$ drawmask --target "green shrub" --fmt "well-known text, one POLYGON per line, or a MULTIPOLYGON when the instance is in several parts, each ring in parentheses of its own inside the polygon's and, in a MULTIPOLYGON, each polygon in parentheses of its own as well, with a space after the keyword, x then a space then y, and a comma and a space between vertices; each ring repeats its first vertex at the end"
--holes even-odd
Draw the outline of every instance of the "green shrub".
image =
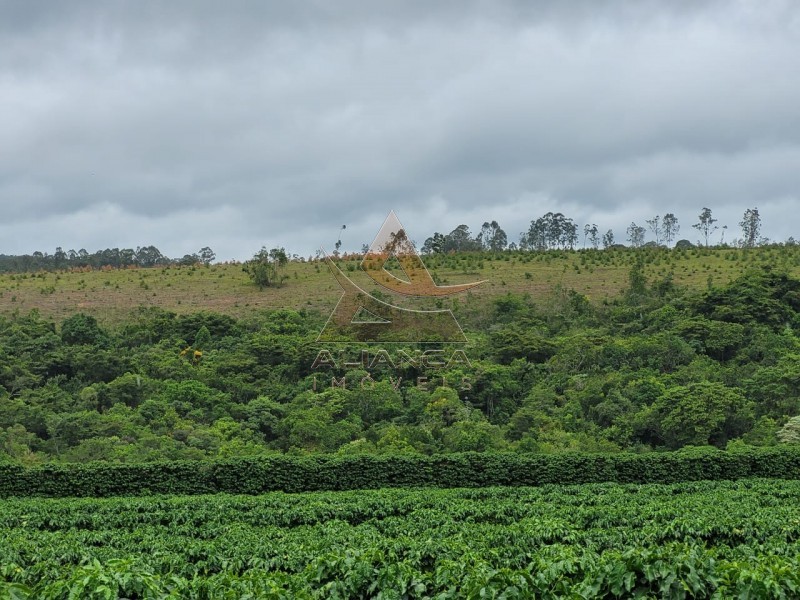
POLYGON ((140 495, 149 493, 170 494, 236 493, 255 494, 271 491, 293 492, 364 489, 390 487, 437 487, 536 486, 550 484, 579 484, 597 482, 642 483, 671 483, 701 480, 732 480, 751 477, 800 479, 800 448, 784 447, 748 448, 729 452, 706 448, 690 448, 679 452, 636 454, 628 453, 606 454, 571 453, 556 455, 500 453, 468 453, 430 456, 402 455, 379 456, 365 455, 348 456, 320 455, 309 457, 279 456, 243 458, 212 462, 179 461, 135 464, 94 463, 29 467, 0 463, 0 497, 19 496, 43 496, 47 497, 140 495))

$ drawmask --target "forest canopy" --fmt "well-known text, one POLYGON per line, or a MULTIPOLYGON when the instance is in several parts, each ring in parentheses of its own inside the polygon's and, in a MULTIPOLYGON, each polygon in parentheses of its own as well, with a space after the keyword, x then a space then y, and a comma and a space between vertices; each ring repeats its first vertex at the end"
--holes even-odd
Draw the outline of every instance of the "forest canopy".
POLYGON ((35 311, 0 317, 0 460, 22 463, 106 461, 135 462, 163 459, 201 459, 281 453, 392 454, 508 450, 521 452, 648 451, 708 445, 724 448, 731 444, 765 446, 797 440, 790 431, 800 410, 800 280, 770 268, 751 270, 726 286, 691 292, 667 281, 646 282, 634 263, 626 292, 615 301, 593 304, 572 290, 558 290, 557 302, 536 302, 524 294, 497 295, 484 310, 458 313, 470 341, 465 351, 470 360, 427 372, 420 364, 382 368, 311 369, 320 347, 315 341, 326 315, 309 310, 271 310, 239 318, 212 312, 181 314, 154 307, 135 309, 124 324, 112 328, 79 311, 57 325, 35 311))

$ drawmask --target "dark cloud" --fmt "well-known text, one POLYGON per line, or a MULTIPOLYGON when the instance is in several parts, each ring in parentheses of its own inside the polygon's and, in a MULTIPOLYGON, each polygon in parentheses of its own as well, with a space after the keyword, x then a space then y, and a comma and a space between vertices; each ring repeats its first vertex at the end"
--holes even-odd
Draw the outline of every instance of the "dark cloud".
POLYGON ((796 213, 800 212, 800 103, 800 10, 791 2, 541 2, 318 2, 142 2, 0 3, 0 252, 154 244, 176 256, 210 243, 221 258, 245 258, 261 246, 280 244, 305 256, 321 245, 332 246, 341 231, 345 247, 356 249, 369 242, 389 210, 394 208, 418 244, 435 230, 448 231, 463 221, 476 230, 484 220, 497 219, 514 240, 530 220, 552 209, 615 231, 621 240, 627 224, 669 211, 678 215, 687 238, 702 206, 710 206, 733 238, 744 208, 758 206, 769 238, 798 237, 796 213))

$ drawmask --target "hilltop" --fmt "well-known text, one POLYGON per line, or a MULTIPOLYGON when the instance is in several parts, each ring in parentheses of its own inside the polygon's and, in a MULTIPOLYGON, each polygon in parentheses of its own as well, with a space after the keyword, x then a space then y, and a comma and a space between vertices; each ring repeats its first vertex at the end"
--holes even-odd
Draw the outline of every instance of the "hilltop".
MULTIPOLYGON (((124 322, 132 309, 141 306, 153 306, 183 314, 205 310, 240 317, 266 309, 282 308, 303 309, 328 313, 335 305, 342 292, 323 261, 289 261, 284 272, 287 278, 283 286, 260 290, 250 281, 241 264, 224 264, 74 271, 0 274, 0 314, 25 313, 35 308, 45 317, 58 322, 77 312, 90 314, 107 326, 124 322)), ((469 293, 466 299, 454 298, 452 302, 472 301, 480 305, 490 298, 509 292, 529 294, 536 303, 548 300, 557 288, 576 290, 594 304, 613 299, 628 285, 629 271, 641 259, 645 276, 652 283, 671 278, 676 285, 698 290, 726 284, 748 269, 772 266, 800 275, 800 246, 770 246, 752 249, 720 248, 667 249, 663 248, 617 248, 602 250, 571 250, 480 252, 425 256, 424 261, 438 283, 449 284, 479 280, 486 282, 469 293)), ((338 260, 341 269, 351 275, 358 275, 359 256, 338 260)))

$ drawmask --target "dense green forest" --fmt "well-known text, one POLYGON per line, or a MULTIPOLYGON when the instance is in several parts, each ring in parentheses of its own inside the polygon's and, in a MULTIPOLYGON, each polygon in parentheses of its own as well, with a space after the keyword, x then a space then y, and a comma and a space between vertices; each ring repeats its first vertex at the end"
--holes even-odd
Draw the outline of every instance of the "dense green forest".
MULTIPOLYGON (((314 341, 327 315, 313 310, 269 310, 238 317, 212 312, 176 313, 156 307, 139 307, 122 325, 104 326, 92 316, 78 312, 57 324, 34 311, 0 317, 0 460, 23 463, 200 459, 280 453, 395 454, 502 450, 553 453, 569 451, 647 451, 691 446, 770 445, 793 440, 791 417, 800 414, 800 280, 769 266, 749 270, 729 284, 696 292, 676 285, 669 276, 649 282, 639 261, 632 265, 624 292, 613 301, 593 303, 576 291, 556 288, 554 301, 538 302, 518 292, 498 295, 485 304, 457 304, 455 313, 471 340, 463 352, 468 359, 426 367, 419 354, 427 348, 405 349, 411 360, 391 349, 382 357, 374 353, 366 361, 352 350, 327 346, 337 366, 312 368, 321 346, 314 341)), ((454 350, 447 347, 439 357, 446 363, 454 350)))

